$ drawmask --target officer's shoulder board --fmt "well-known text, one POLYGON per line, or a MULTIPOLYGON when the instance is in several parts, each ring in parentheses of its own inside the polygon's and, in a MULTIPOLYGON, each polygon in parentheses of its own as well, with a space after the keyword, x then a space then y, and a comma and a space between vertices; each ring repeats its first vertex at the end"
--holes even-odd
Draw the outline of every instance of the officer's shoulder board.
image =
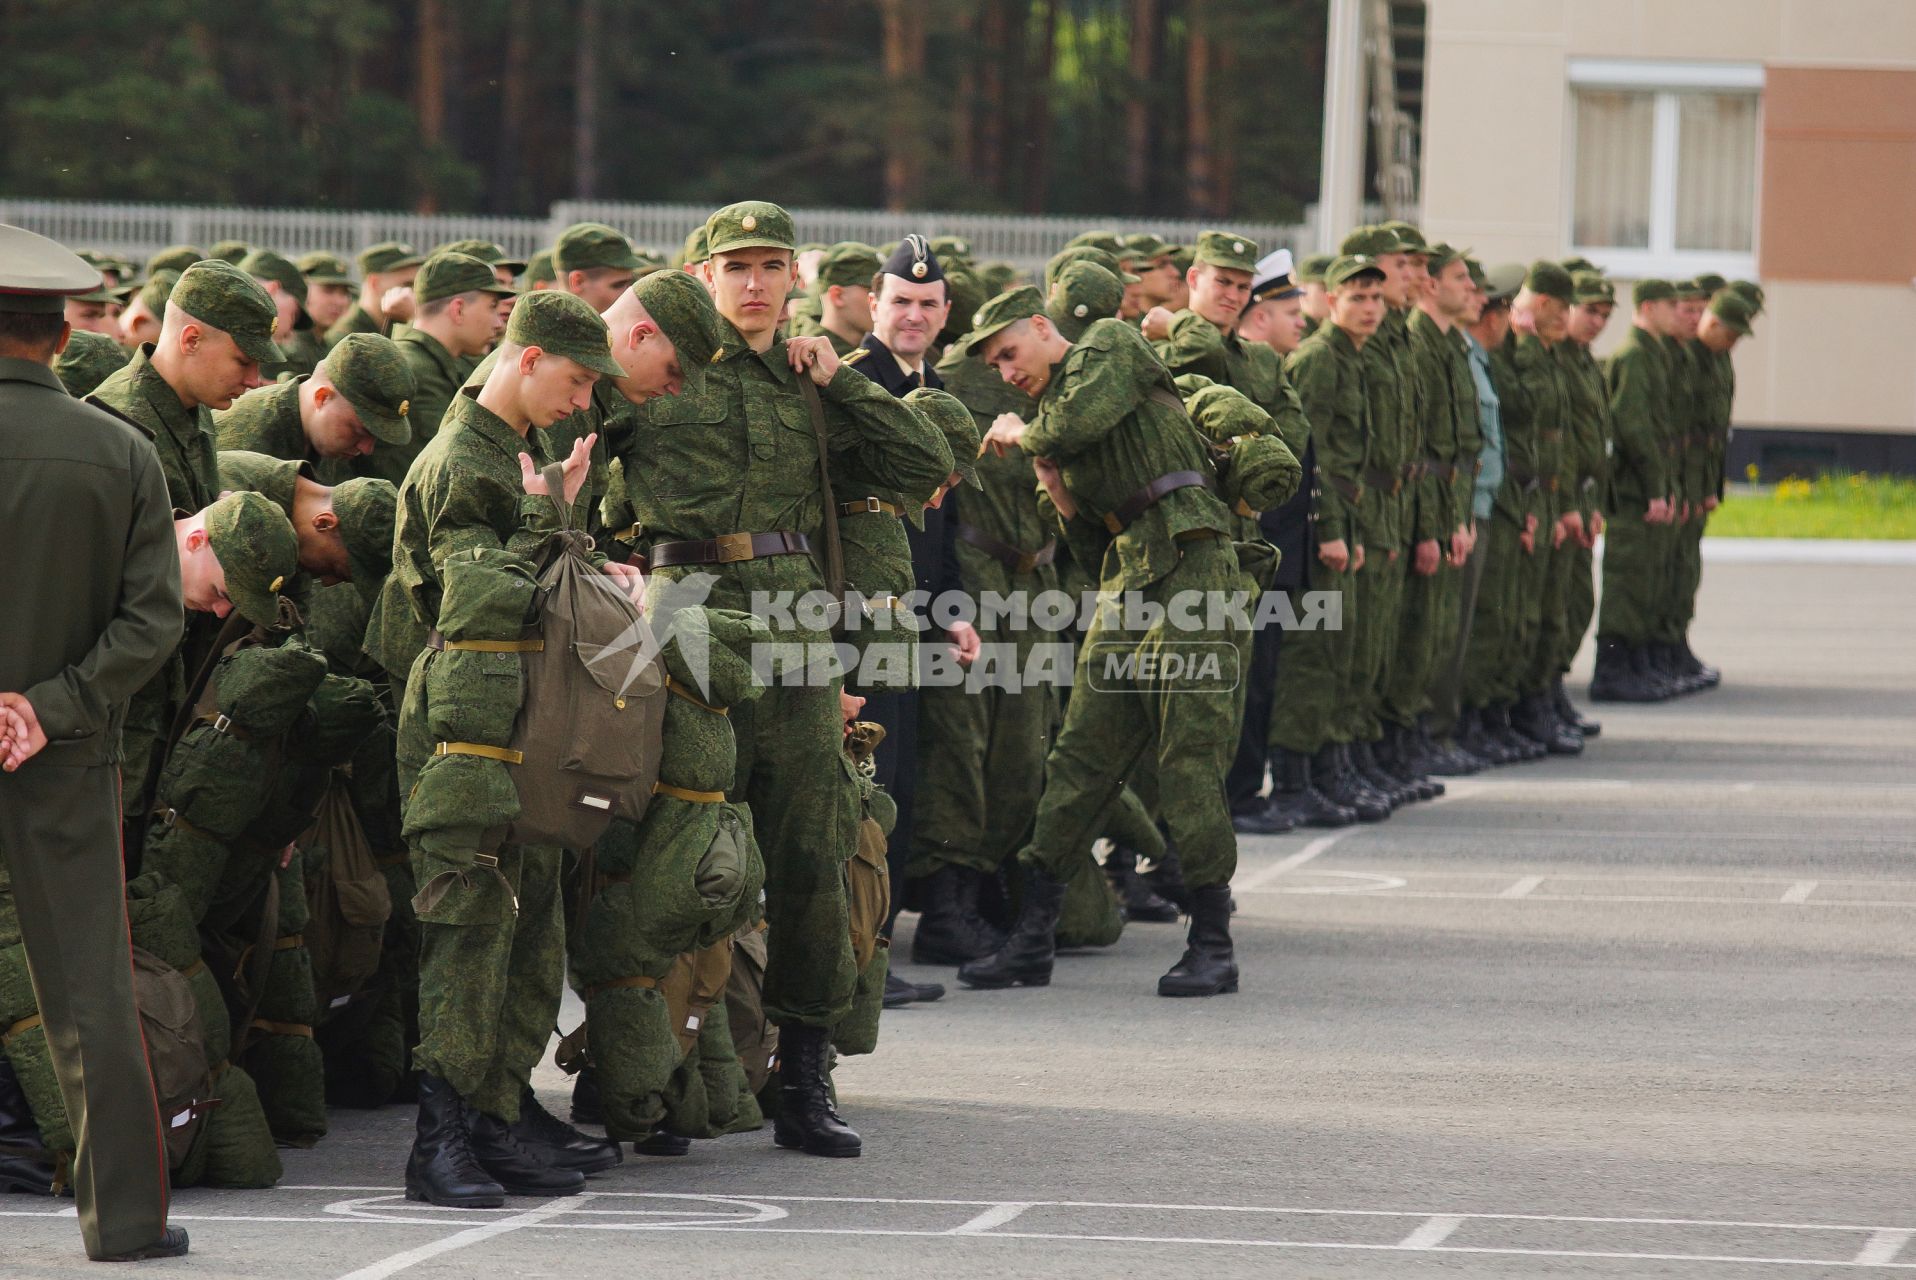
POLYGON ((854 365, 871 354, 871 348, 860 346, 843 357, 843 363, 854 365))

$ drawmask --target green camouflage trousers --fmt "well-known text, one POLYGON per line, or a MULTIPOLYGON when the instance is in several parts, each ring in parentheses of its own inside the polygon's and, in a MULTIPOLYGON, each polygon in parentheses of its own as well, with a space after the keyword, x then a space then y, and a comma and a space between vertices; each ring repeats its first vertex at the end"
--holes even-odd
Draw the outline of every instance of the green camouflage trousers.
POLYGON ((839 681, 827 685, 773 684, 757 700, 734 707, 730 712, 737 743, 737 770, 730 798, 749 804, 764 861, 768 952, 763 1001, 768 1020, 830 1027, 850 1013, 858 977, 850 942, 844 867, 856 840, 856 831, 841 829, 839 802, 843 725, 838 700, 839 681))
POLYGON ((1655 639, 1664 643, 1682 643, 1695 614, 1695 602, 1702 575, 1700 544, 1705 529, 1706 519, 1698 516, 1670 531, 1671 555, 1667 586, 1655 639))
POLYGON ((1389 661, 1382 715, 1389 722, 1404 728, 1415 727, 1418 717, 1431 708, 1430 691, 1442 662, 1453 650, 1459 624, 1463 572, 1440 557, 1436 573, 1425 576, 1409 570, 1404 581, 1394 659, 1389 661))
MULTIPOLYGON (((1354 597, 1353 573, 1332 571, 1320 561, 1311 566, 1312 591, 1333 593, 1340 603, 1337 630, 1324 626, 1289 631, 1283 639, 1275 686, 1268 745, 1299 754, 1313 754, 1328 744, 1349 741, 1341 716, 1348 693, 1352 655, 1351 617, 1354 597)), ((1303 591, 1287 591, 1295 616, 1305 620, 1303 591)))
POLYGON ((1608 515, 1602 569, 1602 592, 1598 622, 1598 638, 1635 646, 1652 642, 1656 637, 1664 585, 1670 571, 1668 526, 1646 524, 1640 511, 1619 511, 1608 515))
POLYGON ((1593 575, 1594 551, 1579 544, 1570 551, 1570 564, 1564 585, 1564 627, 1553 674, 1560 675, 1567 673, 1591 625, 1596 605, 1593 575))
POLYGON ((1549 525, 1539 529, 1536 557, 1539 580, 1536 635, 1525 667, 1519 695, 1531 694, 1547 688, 1561 671, 1562 654, 1571 634, 1568 619, 1569 583, 1577 567, 1576 553, 1582 549, 1574 540, 1566 538, 1560 546, 1547 546, 1555 533, 1549 525))
POLYGON ((1486 557, 1464 658, 1461 704, 1476 708, 1511 702, 1516 695, 1510 658, 1517 650, 1522 619, 1519 593, 1523 584, 1522 569, 1527 558, 1521 547, 1521 529, 1502 515, 1495 514, 1480 523, 1480 539, 1476 554, 1486 557))
MULTIPOLYGON (((1080 649, 1063 725, 1050 752, 1033 835, 1018 857, 1062 880, 1071 875, 1123 781, 1148 756, 1154 758, 1158 789, 1156 810, 1180 852, 1185 879, 1193 887, 1228 883, 1236 867, 1236 843, 1225 790, 1225 776, 1235 750, 1240 683, 1248 662, 1250 632, 1227 626, 1209 629, 1200 606, 1197 628, 1179 629, 1167 614, 1149 627, 1127 628, 1118 608, 1123 592, 1105 596, 1080 649)), ((1222 539, 1187 543, 1176 569, 1131 597, 1162 606, 1180 592, 1238 592, 1244 587, 1232 545, 1222 539)))
MULTIPOLYGON (((413 1058, 419 1069, 445 1078, 470 1104, 508 1122, 517 1118, 522 1089, 544 1052, 558 1014, 565 973, 565 950, 560 849, 507 845, 499 849, 499 876, 477 869, 420 918, 419 997, 420 1044, 413 1058)), ((422 883, 427 879, 427 866, 416 852, 413 866, 422 883)))
MULTIPOLYGON (((986 686, 974 690, 959 686, 928 686, 919 691, 919 738, 925 749, 920 752, 913 840, 908 869, 911 876, 928 875, 943 864, 994 872, 1027 837, 1043 786, 1045 757, 1058 716, 1057 690, 1052 685, 1012 688, 986 686)), ((1000 625, 979 632, 987 653, 1016 654, 1016 669, 1005 674, 1015 681, 1036 644, 1069 645, 1063 634, 1000 625)))
POLYGON ((1380 738, 1382 730, 1381 710, 1402 639, 1400 620, 1409 562, 1407 554, 1401 553, 1393 560, 1386 549, 1367 547, 1364 567, 1356 573, 1354 616, 1345 619, 1352 636, 1353 655, 1346 715, 1347 740, 1367 742, 1380 738))

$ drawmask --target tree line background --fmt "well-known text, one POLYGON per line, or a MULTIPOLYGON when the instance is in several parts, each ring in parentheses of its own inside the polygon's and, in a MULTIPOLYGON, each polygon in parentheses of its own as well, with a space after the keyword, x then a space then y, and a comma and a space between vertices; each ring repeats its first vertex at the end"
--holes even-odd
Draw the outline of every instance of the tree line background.
POLYGON ((388 0, 0 0, 0 189, 12 196, 537 214, 564 198, 711 203, 757 195, 797 205, 1296 219, 1316 194, 1325 36, 1324 0, 388 0))

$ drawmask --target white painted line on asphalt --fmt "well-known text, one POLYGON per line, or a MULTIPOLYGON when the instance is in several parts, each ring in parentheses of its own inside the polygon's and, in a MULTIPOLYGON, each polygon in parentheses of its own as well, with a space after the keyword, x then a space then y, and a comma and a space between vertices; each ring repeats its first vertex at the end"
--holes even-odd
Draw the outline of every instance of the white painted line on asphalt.
POLYGON ((1254 874, 1233 887, 1243 891, 1256 891, 1268 883, 1309 862, 1322 854, 1344 837, 1354 833, 1361 828, 1352 826, 1310 840, 1303 848, 1254 874))
POLYGON ((1005 1202, 994 1205, 945 1233, 949 1235, 972 1235, 985 1233, 1011 1222, 1034 1206, 1027 1202, 1005 1202))
POLYGON ((385 1280, 417 1264, 526 1227, 536 1226, 551 1218, 562 1216, 579 1201, 592 1199, 592 1193, 584 1193, 579 1196, 555 1198, 526 1212, 471 1228, 415 1248, 397 1253, 342 1276, 339 1280, 385 1280))
POLYGON ((1516 881, 1500 892, 1497 896, 1503 899, 1513 900, 1527 897, 1537 889, 1544 881, 1545 877, 1541 875, 1529 875, 1516 881))
POLYGON ((1465 1219, 1460 1215, 1436 1215, 1428 1219, 1398 1243, 1398 1248, 1409 1250, 1428 1250, 1440 1245, 1462 1225, 1465 1219))
POLYGON ((1799 904, 1805 902, 1818 886, 1818 882, 1813 880, 1799 880, 1792 884, 1789 889, 1785 891, 1779 900, 1780 904, 1799 904))
POLYGON ((1707 563, 1728 563, 1752 565, 1811 564, 1840 565, 1916 565, 1916 540, 1872 540, 1705 537, 1700 543, 1701 557, 1707 563))
POLYGON ((1912 1231, 1904 1229, 1883 1229, 1873 1233, 1853 1261, 1854 1266, 1879 1266, 1892 1263, 1911 1237, 1912 1231))

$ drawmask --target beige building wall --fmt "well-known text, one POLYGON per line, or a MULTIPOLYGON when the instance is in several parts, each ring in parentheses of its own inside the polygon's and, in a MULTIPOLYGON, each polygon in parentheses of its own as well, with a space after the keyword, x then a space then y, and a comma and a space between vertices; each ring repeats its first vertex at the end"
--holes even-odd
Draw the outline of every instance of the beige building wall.
MULTIPOLYGON (((1737 348, 1739 425, 1882 432, 1916 430, 1916 0, 1430 0, 1421 179, 1424 229, 1432 238, 1472 246, 1486 263, 1563 256, 1569 249, 1571 59, 1758 64, 1763 70, 1755 265, 1769 302, 1755 335, 1737 348)), ((1620 313, 1605 341, 1615 342, 1628 320, 1620 313)))

